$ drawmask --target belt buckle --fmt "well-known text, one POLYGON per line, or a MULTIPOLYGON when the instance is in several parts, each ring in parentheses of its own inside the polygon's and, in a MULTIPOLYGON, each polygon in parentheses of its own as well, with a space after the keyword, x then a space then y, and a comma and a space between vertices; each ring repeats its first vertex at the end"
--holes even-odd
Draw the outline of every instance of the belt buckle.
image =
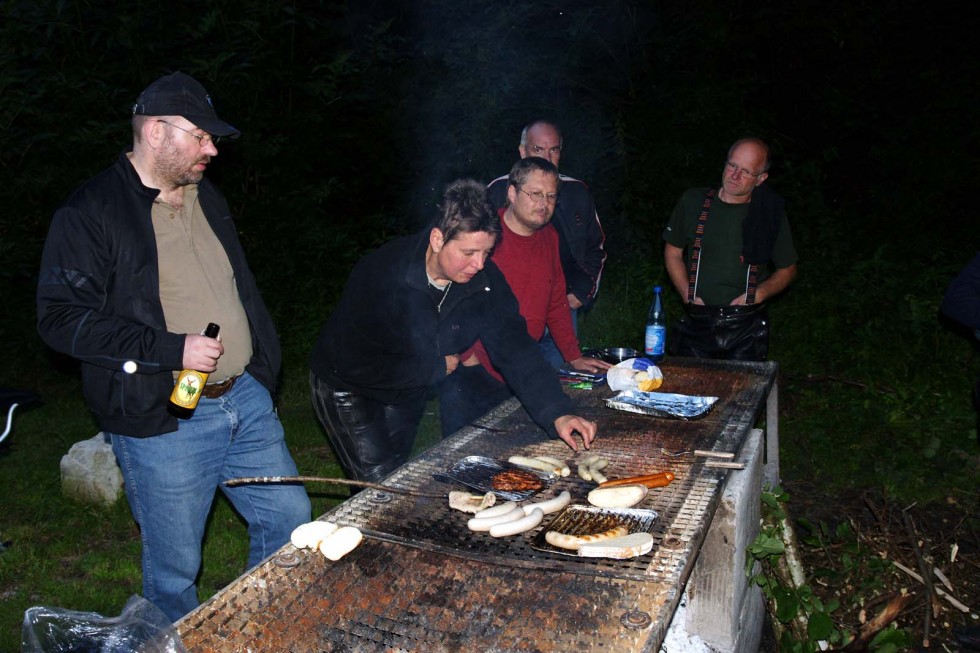
POLYGON ((230 377, 221 382, 213 384, 207 384, 202 391, 202 395, 209 398, 219 398, 228 392, 233 386, 237 380, 238 376, 230 377))

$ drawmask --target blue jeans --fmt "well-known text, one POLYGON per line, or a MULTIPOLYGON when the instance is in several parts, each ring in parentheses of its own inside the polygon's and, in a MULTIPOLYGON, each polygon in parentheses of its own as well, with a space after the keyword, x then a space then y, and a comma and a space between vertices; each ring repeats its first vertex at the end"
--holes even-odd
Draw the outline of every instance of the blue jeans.
POLYGON ((134 519, 140 526, 142 545, 143 596, 175 621, 199 605, 196 582, 201 566, 201 550, 206 522, 217 488, 223 492, 247 524, 250 541, 248 565, 253 567, 288 542, 293 528, 311 520, 311 505, 302 484, 254 484, 228 488, 220 483, 237 477, 297 475, 297 469, 285 445, 284 434, 267 389, 246 372, 223 397, 212 399, 202 397, 191 419, 180 419, 178 431, 144 439, 109 433, 124 478, 126 493, 134 519))
MULTIPOLYGON (((540 347, 546 359, 555 370, 561 368, 566 362, 559 351, 551 335, 550 331, 546 328, 544 334, 539 342, 540 347)), ((578 309, 570 309, 573 329, 577 337, 577 315, 578 309)))

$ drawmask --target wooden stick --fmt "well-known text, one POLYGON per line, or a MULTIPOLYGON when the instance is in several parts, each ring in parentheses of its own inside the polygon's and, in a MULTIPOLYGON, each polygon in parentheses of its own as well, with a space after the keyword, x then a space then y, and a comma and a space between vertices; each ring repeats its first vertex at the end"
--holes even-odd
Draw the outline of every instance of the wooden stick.
POLYGON ((710 460, 710 461, 705 462, 704 466, 712 468, 722 468, 740 470, 745 469, 745 464, 737 462, 721 461, 710 460))
POLYGON ((943 572, 939 568, 934 566, 933 571, 934 575, 938 578, 949 591, 952 592, 953 588, 950 582, 943 572))
MULTIPOLYGON (((952 596, 941 588, 934 588, 937 594, 945 599, 962 612, 970 612, 971 608, 965 605, 952 596)), ((896 567, 917 581, 922 582, 922 577, 918 574, 898 561, 891 560, 891 563, 896 567)))
POLYGON ((697 457, 708 457, 728 459, 733 459, 735 456, 735 454, 730 452, 712 451, 708 450, 695 450, 693 454, 697 457))
POLYGON ((923 647, 928 648, 929 644, 933 605, 933 599, 935 595, 934 589, 929 568, 921 553, 914 530, 907 512, 903 510, 902 518, 919 567, 923 583, 925 587, 926 591, 925 613, 923 621, 923 639, 922 643, 923 647))
POLYGON ((270 476, 268 477, 245 477, 233 479, 224 482, 225 486, 232 487, 248 484, 277 483, 304 482, 322 482, 368 488, 389 492, 429 498, 442 498, 447 495, 419 493, 413 490, 386 486, 370 482, 347 479, 310 476, 270 476))

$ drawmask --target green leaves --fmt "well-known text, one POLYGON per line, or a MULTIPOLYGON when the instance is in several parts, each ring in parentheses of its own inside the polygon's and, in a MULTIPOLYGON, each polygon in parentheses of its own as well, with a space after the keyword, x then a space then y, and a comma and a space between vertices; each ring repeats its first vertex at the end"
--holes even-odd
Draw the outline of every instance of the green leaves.
POLYGON ((766 533, 761 533, 748 548, 749 553, 754 557, 759 558, 775 555, 780 555, 784 553, 785 549, 782 539, 766 533))
POLYGON ((786 588, 780 587, 773 589, 771 597, 776 603, 776 618, 781 622, 785 624, 796 618, 800 608, 800 602, 795 593, 786 588))
MULTIPOLYGON (((787 495, 778 487, 762 493, 763 520, 759 535, 747 548, 746 573, 752 583, 758 586, 768 600, 779 636, 780 650, 810 653, 820 650, 821 641, 835 646, 847 644, 856 634, 836 622, 833 615, 841 608, 841 595, 854 607, 877 593, 889 564, 863 547, 853 525, 845 519, 834 525, 821 521, 816 524, 804 518, 795 521, 800 530, 798 540, 813 549, 809 555, 822 563, 815 566, 811 577, 801 584, 794 582, 787 557, 785 526, 787 495)), ((882 638, 882 647, 892 646, 892 638, 900 635, 890 635, 882 638)), ((793 559, 798 559, 801 552, 793 552, 793 559)))

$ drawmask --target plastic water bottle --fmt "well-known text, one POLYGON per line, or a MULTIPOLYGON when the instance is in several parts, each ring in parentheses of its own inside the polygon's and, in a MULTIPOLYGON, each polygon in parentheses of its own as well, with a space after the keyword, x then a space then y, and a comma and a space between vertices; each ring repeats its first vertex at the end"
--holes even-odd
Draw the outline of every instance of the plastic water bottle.
POLYGON ((662 300, 662 290, 661 286, 654 286, 654 297, 650 307, 646 324, 645 337, 645 356, 658 364, 664 358, 666 345, 666 323, 662 300))

